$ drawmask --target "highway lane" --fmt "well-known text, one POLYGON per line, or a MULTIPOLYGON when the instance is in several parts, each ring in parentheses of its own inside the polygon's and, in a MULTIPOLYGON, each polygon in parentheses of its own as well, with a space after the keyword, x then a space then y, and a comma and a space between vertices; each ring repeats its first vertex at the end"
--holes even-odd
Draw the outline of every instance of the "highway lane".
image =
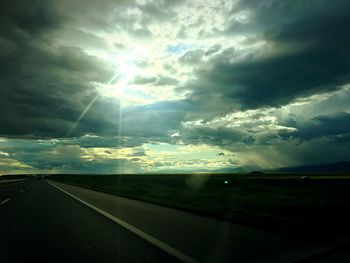
POLYGON ((4 263, 11 262, 178 262, 178 260, 131 232, 53 187, 43 180, 31 180, 27 181, 0 185, 0 203, 8 199, 5 203, 0 205, 0 262, 4 263))
POLYGON ((28 188, 29 188, 32 183, 36 181, 34 180, 20 180, 22 181, 17 181, 5 182, 0 184, 0 203, 4 201, 6 199, 10 199, 16 196, 18 195, 16 194, 23 192, 28 188))
POLYGON ((323 244, 315 244, 304 241, 291 239, 287 237, 259 230, 209 218, 169 208, 107 194, 73 186, 49 181, 63 190, 84 201, 135 227, 191 257, 201 262, 284 262, 293 262, 329 251, 333 247, 323 244))

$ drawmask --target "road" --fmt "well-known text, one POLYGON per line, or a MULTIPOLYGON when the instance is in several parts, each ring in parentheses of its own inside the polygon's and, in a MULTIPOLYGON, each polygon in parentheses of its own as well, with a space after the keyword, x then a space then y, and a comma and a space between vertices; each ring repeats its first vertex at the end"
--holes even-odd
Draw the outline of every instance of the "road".
POLYGON ((327 250, 331 247, 321 244, 312 244, 303 241, 290 239, 290 238, 268 232, 205 217, 174 209, 120 197, 51 181, 54 185, 80 199, 128 223, 173 247, 194 259, 200 262, 261 262, 262 257, 267 262, 292 262, 327 250))
POLYGON ((31 180, 0 185, 0 262, 22 262, 26 261, 43 262, 176 262, 180 259, 189 262, 295 262, 331 251, 333 247, 323 244, 314 244, 262 231, 184 212, 177 210, 98 192, 78 187, 42 180, 31 180))
POLYGON ((0 233, 0 262, 4 263, 11 262, 179 262, 175 258, 148 242, 88 207, 83 205, 69 196, 51 186, 45 181, 30 180, 22 182, 0 185, 0 233))

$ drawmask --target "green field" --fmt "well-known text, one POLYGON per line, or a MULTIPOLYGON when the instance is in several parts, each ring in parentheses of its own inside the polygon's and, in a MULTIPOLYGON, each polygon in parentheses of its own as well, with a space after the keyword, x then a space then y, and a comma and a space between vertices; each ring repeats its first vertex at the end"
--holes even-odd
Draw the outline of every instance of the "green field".
POLYGON ((300 235, 318 239, 323 237, 328 239, 331 237, 336 239, 350 232, 350 213, 350 175, 310 175, 306 179, 301 175, 284 174, 254 175, 221 174, 207 175, 202 174, 192 175, 157 175, 51 175, 50 179, 95 190, 181 209, 242 224, 298 236, 300 235))

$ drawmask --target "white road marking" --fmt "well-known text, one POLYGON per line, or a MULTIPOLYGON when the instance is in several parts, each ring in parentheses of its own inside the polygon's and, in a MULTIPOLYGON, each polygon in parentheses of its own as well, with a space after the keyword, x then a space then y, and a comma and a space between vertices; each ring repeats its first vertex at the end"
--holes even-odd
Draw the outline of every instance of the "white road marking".
POLYGON ((11 198, 8 198, 6 199, 0 203, 0 205, 2 205, 11 200, 9 199, 11 198))
POLYGON ((141 237, 159 248, 176 257, 184 262, 189 263, 196 263, 200 262, 196 260, 178 250, 159 240, 155 238, 122 220, 86 202, 73 195, 53 184, 47 181, 46 180, 47 183, 75 199, 105 216, 111 220, 117 223, 125 228, 141 237))

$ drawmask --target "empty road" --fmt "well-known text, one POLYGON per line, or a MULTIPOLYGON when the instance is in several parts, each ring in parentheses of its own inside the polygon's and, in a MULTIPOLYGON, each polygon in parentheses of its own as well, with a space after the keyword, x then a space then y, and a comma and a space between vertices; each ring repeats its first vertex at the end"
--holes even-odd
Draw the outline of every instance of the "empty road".
POLYGON ((4 263, 11 262, 178 262, 177 259, 88 207, 81 204, 62 192, 56 189, 44 181, 30 180, 21 182, 0 185, 0 262, 4 263))
POLYGON ((305 242, 259 230, 192 214, 181 211, 68 185, 49 181, 32 179, 0 185, 0 262, 142 262, 252 262, 295 262, 316 256, 312 262, 319 262, 317 256, 332 250, 331 246, 305 242))

